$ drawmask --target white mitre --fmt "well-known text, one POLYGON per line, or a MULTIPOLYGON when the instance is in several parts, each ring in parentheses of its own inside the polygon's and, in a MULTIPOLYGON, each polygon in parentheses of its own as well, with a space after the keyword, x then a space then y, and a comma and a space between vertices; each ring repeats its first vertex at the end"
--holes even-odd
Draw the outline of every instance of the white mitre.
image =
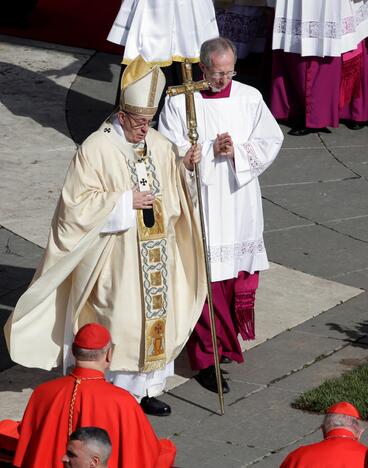
POLYGON ((121 110, 135 114, 152 115, 156 112, 166 82, 165 77, 159 66, 149 66, 140 55, 127 66, 122 76, 121 83, 121 89, 120 106, 121 110))

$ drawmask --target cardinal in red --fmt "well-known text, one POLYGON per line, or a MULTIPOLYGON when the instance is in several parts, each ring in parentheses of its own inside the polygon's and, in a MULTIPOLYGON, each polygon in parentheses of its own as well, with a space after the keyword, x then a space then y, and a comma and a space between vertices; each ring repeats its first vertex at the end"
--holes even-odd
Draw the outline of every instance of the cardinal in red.
POLYGON ((89 426, 97 426, 108 431, 112 444, 112 454, 108 464, 108 468, 170 468, 174 462, 176 451, 174 444, 169 440, 157 438, 147 418, 134 398, 128 392, 105 381, 104 372, 109 366, 112 352, 110 335, 107 329, 96 323, 91 323, 81 328, 75 337, 73 345, 73 352, 76 359, 76 366, 70 375, 41 384, 32 394, 19 427, 19 438, 13 463, 15 467, 29 468, 44 467, 63 468, 62 458, 65 452, 69 435, 78 427, 89 426))
POLYGON ((358 441, 364 430, 361 423, 361 416, 356 407, 347 402, 341 402, 332 406, 327 410, 322 427, 324 437, 323 441, 301 447, 290 453, 282 463, 280 468, 363 468, 368 460, 368 448, 358 441))

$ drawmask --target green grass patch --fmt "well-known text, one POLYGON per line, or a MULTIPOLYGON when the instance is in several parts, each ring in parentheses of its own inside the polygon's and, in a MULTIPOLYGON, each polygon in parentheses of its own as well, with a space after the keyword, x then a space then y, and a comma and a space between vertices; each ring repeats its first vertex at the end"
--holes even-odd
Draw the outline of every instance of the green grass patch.
POLYGON ((303 410, 319 413, 325 413, 330 406, 341 401, 346 401, 357 407, 361 414, 363 419, 368 420, 368 364, 364 364, 344 374, 341 377, 327 380, 317 388, 307 391, 300 396, 292 403, 292 407, 303 410))

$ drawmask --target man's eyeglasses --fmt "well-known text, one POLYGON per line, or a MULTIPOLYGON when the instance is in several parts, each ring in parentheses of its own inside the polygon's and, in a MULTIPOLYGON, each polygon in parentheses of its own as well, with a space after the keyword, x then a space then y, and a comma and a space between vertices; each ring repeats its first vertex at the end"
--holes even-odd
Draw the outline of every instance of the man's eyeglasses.
POLYGON ((209 73, 209 76, 213 78, 218 79, 226 77, 226 78, 230 79, 237 75, 237 72, 233 71, 228 71, 230 72, 219 72, 209 73))
POLYGON ((126 112, 125 113, 129 121, 132 128, 133 129, 138 129, 143 128, 146 126, 150 127, 153 124, 152 119, 136 119, 130 114, 126 112))

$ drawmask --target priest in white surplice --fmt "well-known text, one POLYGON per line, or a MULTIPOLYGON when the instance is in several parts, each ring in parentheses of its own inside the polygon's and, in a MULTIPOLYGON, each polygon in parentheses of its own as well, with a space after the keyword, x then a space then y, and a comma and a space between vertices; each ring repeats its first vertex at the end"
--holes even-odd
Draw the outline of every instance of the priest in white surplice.
POLYGON ((162 416, 170 414, 170 407, 154 397, 163 390, 167 376, 173 374, 173 361, 183 347, 201 313, 205 297, 205 287, 203 253, 195 213, 185 181, 185 173, 200 156, 199 148, 191 149, 182 160, 176 157, 176 151, 172 143, 149 127, 164 86, 165 79, 159 67, 150 67, 139 57, 127 67, 123 76, 120 109, 81 145, 69 168, 53 221, 46 251, 31 286, 20 299, 5 328, 5 334, 11 358, 22 365, 50 369, 65 361, 75 332, 86 323, 99 322, 109 329, 112 338, 113 352, 111 367, 113 383, 131 392, 139 399, 145 412, 162 416))
MULTIPOLYGON (((261 195, 258 177, 275 159, 283 141, 282 132, 256 89, 233 80, 236 57, 236 50, 232 42, 224 38, 215 38, 202 44, 200 66, 206 79, 210 81, 213 89, 194 94, 198 123, 199 141, 202 145, 201 179, 205 213, 206 232, 209 246, 211 277, 220 356, 222 362, 235 361, 242 362, 243 358, 237 335, 241 334, 244 339, 254 339, 254 307, 255 291, 258 285, 258 272, 269 267, 263 239, 263 219, 261 195)), ((200 370, 197 379, 203 386, 213 391, 217 391, 207 304, 186 346, 193 369, 200 370)), ((160 117, 159 131, 178 146, 183 155, 189 147, 187 135, 184 95, 167 98, 160 117)), ((229 391, 228 384, 223 381, 224 392, 229 391)))

